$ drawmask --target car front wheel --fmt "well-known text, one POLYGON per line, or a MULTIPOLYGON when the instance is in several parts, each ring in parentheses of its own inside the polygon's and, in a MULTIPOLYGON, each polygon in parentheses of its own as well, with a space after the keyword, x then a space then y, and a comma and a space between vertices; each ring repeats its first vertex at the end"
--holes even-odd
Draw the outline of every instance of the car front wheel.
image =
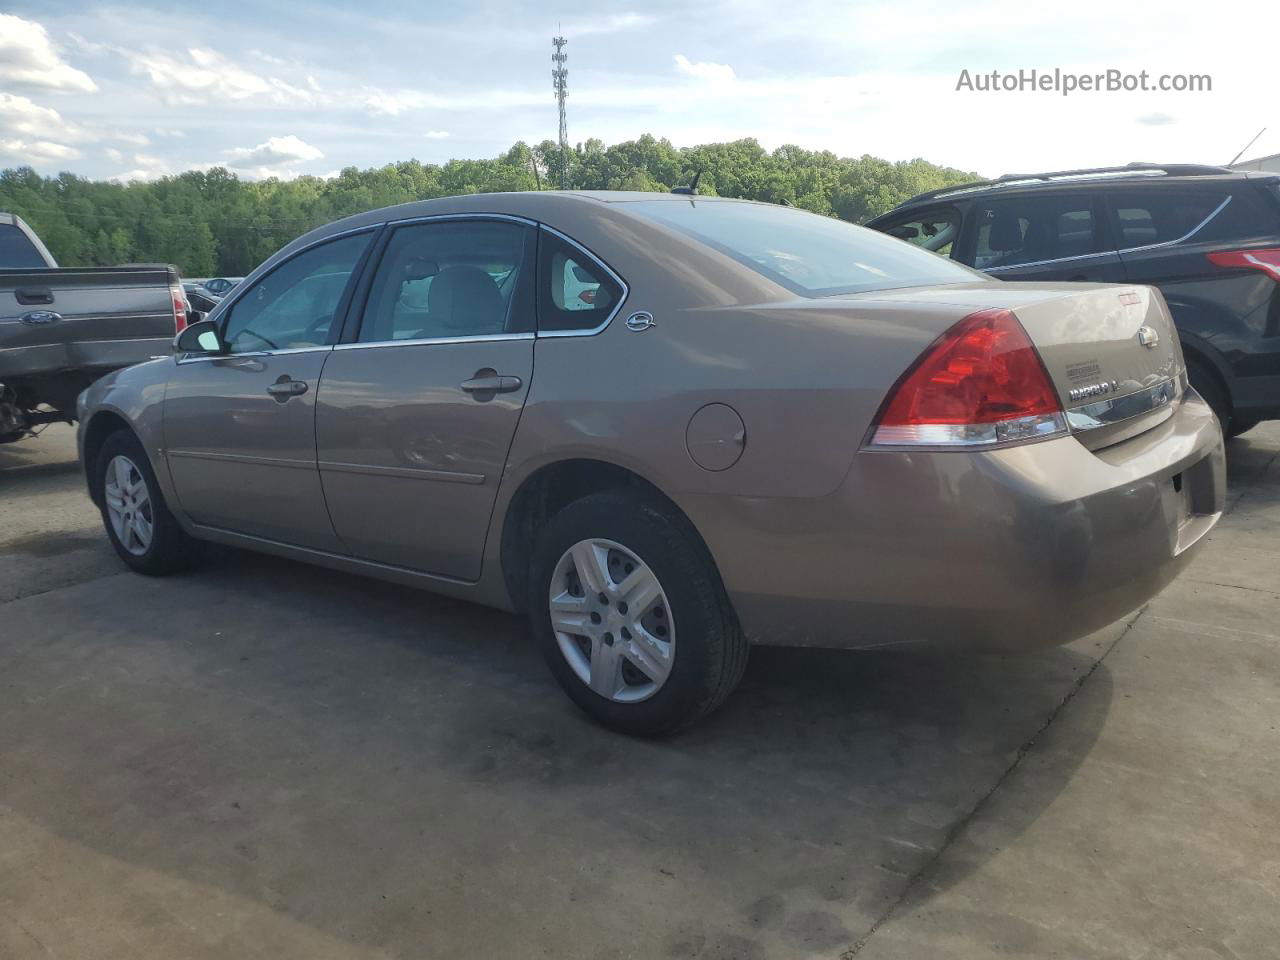
POLYGON ((98 455, 96 473, 101 512, 108 537, 120 558, 135 571, 150 575, 164 575, 186 569, 194 558, 196 543, 186 535, 168 509, 142 445, 131 433, 122 430, 107 436, 98 455))
POLYGON ((544 527, 533 557, 530 602, 534 633, 553 674, 574 702, 602 724, 631 735, 656 736, 673 733, 715 710, 738 683, 746 664, 748 645, 739 628, 709 554, 686 519, 655 500, 620 490, 588 496, 565 507, 544 527))

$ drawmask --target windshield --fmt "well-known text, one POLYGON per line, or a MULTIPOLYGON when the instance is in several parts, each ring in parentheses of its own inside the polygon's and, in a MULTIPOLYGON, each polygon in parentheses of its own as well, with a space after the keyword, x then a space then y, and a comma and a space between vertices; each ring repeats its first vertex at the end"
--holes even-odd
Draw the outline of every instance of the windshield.
POLYGON ((743 202, 700 201, 695 198, 688 201, 659 200, 630 202, 629 209, 647 219, 672 227, 748 266, 798 295, 817 297, 921 285, 961 283, 988 278, 946 258, 877 232, 836 219, 781 206, 743 202))

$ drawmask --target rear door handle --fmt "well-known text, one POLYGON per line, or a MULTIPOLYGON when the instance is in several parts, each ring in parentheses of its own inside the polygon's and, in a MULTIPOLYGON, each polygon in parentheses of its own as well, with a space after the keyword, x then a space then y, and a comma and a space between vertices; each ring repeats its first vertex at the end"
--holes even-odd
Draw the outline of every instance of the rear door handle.
POLYGON ((278 401, 283 403, 293 396, 304 394, 308 389, 307 383, 303 381, 292 380, 285 374, 274 383, 267 386, 266 391, 278 401))
POLYGON ((54 302, 53 292, 47 288, 19 288, 14 291, 18 303, 24 305, 48 305, 54 302))
POLYGON ((459 387, 464 391, 471 393, 492 393, 490 394, 513 392, 519 390, 523 384, 521 378, 514 376, 487 375, 489 376, 477 376, 462 382, 459 387))

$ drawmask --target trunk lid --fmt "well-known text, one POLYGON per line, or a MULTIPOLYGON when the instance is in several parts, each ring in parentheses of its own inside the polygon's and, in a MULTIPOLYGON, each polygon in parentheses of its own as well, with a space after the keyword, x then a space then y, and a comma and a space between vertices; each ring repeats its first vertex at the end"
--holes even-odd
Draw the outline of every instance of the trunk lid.
MULTIPOLYGON (((879 292, 865 299, 902 300, 977 309, 1004 308, 1014 312, 1042 358, 1073 430, 1084 445, 1096 449, 1141 433, 1166 419, 1185 388, 1185 369, 1177 333, 1160 291, 1150 287, 1108 284, 979 281, 969 284, 879 292)), ((972 311, 957 312, 956 319, 972 311)))

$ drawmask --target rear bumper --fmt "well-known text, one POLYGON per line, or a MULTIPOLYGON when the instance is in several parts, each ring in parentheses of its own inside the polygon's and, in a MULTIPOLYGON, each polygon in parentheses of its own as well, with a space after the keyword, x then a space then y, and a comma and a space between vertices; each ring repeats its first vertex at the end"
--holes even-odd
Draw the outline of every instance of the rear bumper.
POLYGON ((1092 453, 1071 436, 983 453, 859 451, 841 489, 822 499, 690 497, 681 502, 710 546, 745 632, 756 643, 860 648, 925 643, 1023 649, 1066 642, 1108 625, 1145 603, 1177 575, 1221 514, 1225 497, 1225 461, 1222 436, 1215 417, 1198 395, 1190 392, 1164 423, 1138 437, 1092 453))

